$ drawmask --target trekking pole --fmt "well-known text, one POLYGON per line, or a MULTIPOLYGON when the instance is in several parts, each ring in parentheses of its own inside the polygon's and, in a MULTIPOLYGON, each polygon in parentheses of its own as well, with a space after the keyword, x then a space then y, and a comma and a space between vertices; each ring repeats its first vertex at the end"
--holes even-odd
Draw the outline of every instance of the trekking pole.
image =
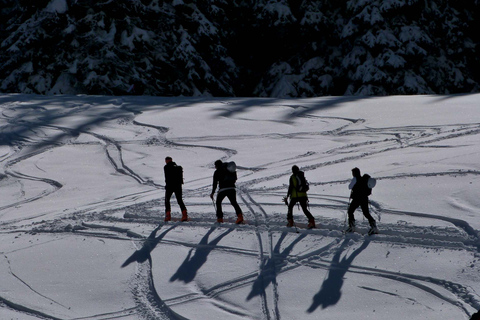
POLYGON ((294 224, 293 222, 296 232, 296 233, 300 233, 299 232, 297 228, 295 221, 294 224))
MULTIPOLYGON (((285 204, 287 207, 289 206, 288 199, 287 197, 284 197, 283 200, 285 204)), ((299 233, 298 229, 295 222, 293 222, 294 228, 295 226, 296 233, 299 233)))
POLYGON ((214 194, 213 192, 210 196, 210 197, 212 201, 215 213, 217 212, 216 204, 214 198, 214 194))
POLYGON ((213 198, 212 197, 212 201, 214 208, 216 214, 217 210, 215 202, 213 198))
POLYGON ((377 213, 377 211, 372 209, 375 208, 371 203, 370 199, 369 201, 369 211, 372 213, 370 214, 374 213, 377 217, 378 222, 380 222, 381 218, 381 217, 380 213, 377 213))
POLYGON ((347 224, 348 211, 350 206, 351 198, 351 196, 348 201, 346 213, 345 211, 344 229, 345 231, 347 224))

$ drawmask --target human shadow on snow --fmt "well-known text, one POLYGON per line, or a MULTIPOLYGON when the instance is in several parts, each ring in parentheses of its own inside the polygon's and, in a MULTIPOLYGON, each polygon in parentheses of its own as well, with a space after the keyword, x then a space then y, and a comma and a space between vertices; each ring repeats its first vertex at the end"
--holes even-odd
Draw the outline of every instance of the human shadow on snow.
POLYGON ((157 237, 156 238, 156 234, 162 226, 158 226, 155 230, 153 230, 149 236, 145 241, 141 249, 137 250, 123 263, 121 267, 123 268, 134 262, 142 263, 148 260, 151 264, 151 256, 150 254, 157 245, 165 235, 177 226, 172 226, 157 237))
POLYGON ((182 281, 186 283, 193 281, 196 276, 199 269, 204 265, 207 260, 208 256, 215 248, 222 239, 235 229, 230 229, 223 233, 218 236, 214 239, 209 242, 209 238, 212 233, 218 228, 212 227, 203 237, 199 243, 195 248, 190 250, 187 256, 174 275, 171 277, 170 282, 178 280, 182 281), (193 257, 192 254, 193 250, 194 252, 193 257))
POLYGON ((280 251, 281 244, 289 233, 283 232, 276 244, 271 257, 263 261, 260 272, 257 278, 254 282, 251 291, 247 297, 247 300, 250 300, 255 297, 261 295, 265 295, 265 289, 272 283, 276 283, 276 278, 277 272, 276 270, 277 266, 280 268, 288 257, 295 246, 297 244, 305 238, 307 234, 302 234, 293 241, 281 252, 280 251))
POLYGON ((360 247, 347 257, 346 254, 341 260, 340 258, 350 240, 346 238, 335 254, 330 265, 327 277, 322 284, 319 292, 314 297, 311 305, 306 312, 312 313, 319 307, 325 309, 330 306, 336 305, 340 300, 342 293, 342 289, 344 282, 344 277, 353 263, 353 261, 362 251, 366 249, 370 242, 367 238, 360 247))

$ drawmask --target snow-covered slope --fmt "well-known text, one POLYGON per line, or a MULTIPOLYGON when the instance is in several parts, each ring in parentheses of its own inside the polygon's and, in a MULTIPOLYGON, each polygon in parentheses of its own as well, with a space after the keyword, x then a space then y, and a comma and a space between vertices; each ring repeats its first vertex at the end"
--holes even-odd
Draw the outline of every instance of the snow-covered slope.
POLYGON ((478 191, 480 186, 479 95, 391 97, 385 98, 332 97, 312 99, 208 99, 132 97, 0 95, 0 171, 0 275, 0 319, 321 319, 466 319, 480 308, 480 228, 478 191), (216 159, 236 161, 238 168, 237 196, 248 224, 234 226, 234 211, 225 199, 226 224, 216 225, 214 207, 210 198, 213 164, 216 159), (348 185, 353 166, 378 179, 371 198, 371 208, 381 233, 370 237, 365 235, 368 225, 358 210, 356 214, 359 233, 343 235, 349 195, 348 185), (281 199, 287 192, 288 179, 293 164, 300 166, 310 183, 310 208, 319 228, 305 231, 306 217, 296 207, 293 215, 300 228, 298 233, 285 227, 286 208, 281 199), (185 169, 184 199, 192 221, 179 223, 180 210, 172 198, 174 222, 163 224, 164 158, 170 156, 185 169))

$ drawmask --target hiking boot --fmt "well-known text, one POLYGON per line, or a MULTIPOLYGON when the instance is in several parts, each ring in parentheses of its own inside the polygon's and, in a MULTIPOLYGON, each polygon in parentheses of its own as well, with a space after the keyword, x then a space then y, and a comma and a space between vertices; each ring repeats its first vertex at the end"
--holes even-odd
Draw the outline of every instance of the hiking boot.
POLYGON ((223 218, 217 218, 217 223, 223 223, 224 222, 223 218))
POLYGON ((171 213, 172 212, 168 211, 165 213, 165 217, 164 221, 167 222, 167 221, 171 221, 171 213))
POLYGON ((355 232, 355 223, 354 221, 350 221, 349 223, 349 227, 344 231, 347 233, 351 233, 355 232))
POLYGON ((378 228, 376 226, 376 222, 374 221, 370 223, 370 227, 371 227, 369 231, 368 230, 368 235, 377 234, 378 234, 378 228))
POLYGON ((189 219, 187 214, 187 210, 183 210, 182 213, 182 215, 181 222, 188 221, 189 219))
POLYGON ((237 217, 237 219, 235 223, 238 224, 243 224, 244 222, 243 215, 241 214, 240 213, 237 217))
POLYGON ((378 234, 379 232, 377 227, 375 225, 373 228, 372 226, 368 232, 368 235, 378 234))
POLYGON ((313 219, 309 220, 309 222, 307 228, 308 229, 316 228, 315 221, 316 220, 313 219))
POLYGON ((294 226, 294 222, 293 219, 287 219, 287 223, 286 227, 290 227, 289 228, 294 226))

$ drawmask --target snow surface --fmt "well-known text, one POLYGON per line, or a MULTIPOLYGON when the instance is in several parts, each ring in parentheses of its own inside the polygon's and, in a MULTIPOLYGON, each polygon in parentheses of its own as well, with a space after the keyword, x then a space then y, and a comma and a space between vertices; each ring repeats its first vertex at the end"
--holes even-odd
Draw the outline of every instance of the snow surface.
MULTIPOLYGON (((480 112, 478 106, 480 95, 389 97, 376 98, 332 97, 309 99, 226 99, 11 95, 1 95, 0 197, 0 319, 354 319, 467 319, 480 308, 480 222, 479 215, 480 165, 480 112), (234 225, 234 211, 225 199, 226 224, 217 225, 210 195, 214 160, 234 160, 238 167, 238 199, 248 224, 234 225), (381 233, 370 237, 365 235, 368 226, 360 211, 355 212, 360 233, 343 235, 352 167, 358 167, 378 180, 371 197, 371 208, 381 233), (310 208, 319 228, 312 230, 285 228, 286 208, 282 202, 293 163, 301 167, 310 183, 310 208), (185 169, 184 198, 192 221, 163 223, 164 157, 170 156, 185 169)), ((306 225, 306 217, 296 208, 293 215, 300 228, 306 225)), ((174 219, 181 217, 177 203, 172 199, 174 219)))

